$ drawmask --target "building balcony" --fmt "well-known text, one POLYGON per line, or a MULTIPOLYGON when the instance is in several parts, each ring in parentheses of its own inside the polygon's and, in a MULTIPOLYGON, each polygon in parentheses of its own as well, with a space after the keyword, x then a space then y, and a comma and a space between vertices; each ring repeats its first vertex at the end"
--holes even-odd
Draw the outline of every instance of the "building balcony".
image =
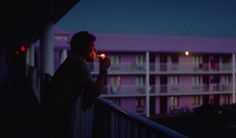
POLYGON ((173 86, 169 85, 153 86, 152 84, 150 92, 151 95, 161 95, 159 96, 166 95, 195 95, 204 94, 202 95, 209 94, 224 94, 231 93, 232 89, 231 85, 221 84, 208 84, 210 85, 203 84, 196 86, 194 86, 190 84, 189 85, 173 86))
POLYGON ((163 74, 167 73, 170 74, 190 74, 197 73, 195 74, 213 73, 232 73, 232 65, 230 64, 197 64, 199 65, 193 64, 165 64, 151 63, 150 66, 150 73, 163 74))
MULTIPOLYGON (((111 64, 111 65, 108 70, 109 74, 145 74, 145 63, 143 64, 127 63, 122 63, 120 64, 111 64)), ((98 72, 99 67, 99 63, 97 62, 89 64, 89 67, 93 74, 97 74, 98 72)))
MULTIPOLYGON (((153 73, 156 74, 210 74, 208 73, 214 74, 223 73, 227 74, 232 73, 232 65, 230 64, 197 64, 185 64, 181 63, 177 64, 169 64, 171 63, 164 64, 154 63, 150 63, 150 73, 153 74, 153 73)), ((111 65, 108 71, 111 74, 145 74, 146 69, 145 65, 146 67, 145 63, 139 64, 124 62, 126 63, 115 64, 111 64, 111 65)), ((93 63, 89 63, 89 67, 91 71, 93 74, 97 74, 98 72, 99 67, 99 63, 97 62, 93 63)))
POLYGON ((102 95, 102 97, 126 97, 141 96, 145 96, 145 86, 141 86, 129 85, 123 85, 117 86, 107 85, 104 89, 102 95))

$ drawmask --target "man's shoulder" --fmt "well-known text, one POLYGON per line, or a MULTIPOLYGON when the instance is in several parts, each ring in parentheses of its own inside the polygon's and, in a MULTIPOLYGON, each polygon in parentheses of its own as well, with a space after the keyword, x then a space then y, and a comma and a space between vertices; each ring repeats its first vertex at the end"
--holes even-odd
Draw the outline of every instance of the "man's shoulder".
POLYGON ((86 64, 87 63, 85 59, 80 57, 68 57, 68 61, 78 63, 86 64))

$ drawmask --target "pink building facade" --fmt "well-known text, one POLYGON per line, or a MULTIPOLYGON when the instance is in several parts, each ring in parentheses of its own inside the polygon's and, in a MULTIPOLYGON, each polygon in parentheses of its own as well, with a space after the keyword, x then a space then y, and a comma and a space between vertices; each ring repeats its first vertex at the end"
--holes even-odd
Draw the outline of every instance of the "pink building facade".
MULTIPOLYGON (((235 63, 236 39, 208 38, 161 36, 120 35, 96 34, 97 38, 96 45, 98 52, 105 52, 111 59, 112 64, 108 72, 109 77, 105 88, 101 96, 108 99, 124 108, 130 111, 138 113, 142 115, 151 116, 166 114, 173 114, 187 112, 192 112, 194 108, 198 107, 204 104, 214 104, 221 105, 235 103, 235 71, 235 63), (188 51, 189 55, 184 54, 188 51)), ((71 34, 59 29, 55 31, 54 62, 54 71, 62 63, 69 53, 69 42, 71 34)), ((90 64, 91 71, 94 78, 98 73, 98 62, 90 64)))

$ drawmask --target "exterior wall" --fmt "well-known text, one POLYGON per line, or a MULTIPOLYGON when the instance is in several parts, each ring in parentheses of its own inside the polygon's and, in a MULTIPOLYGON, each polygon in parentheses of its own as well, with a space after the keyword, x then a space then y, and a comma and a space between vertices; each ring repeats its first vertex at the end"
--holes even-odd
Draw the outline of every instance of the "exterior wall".
POLYGON ((122 98, 121 102, 121 106, 125 109, 132 112, 136 112, 136 99, 134 98, 122 98))
POLYGON ((120 63, 133 63, 134 61, 134 55, 128 54, 129 55, 123 54, 119 54, 120 56, 120 63))
POLYGON ((222 94, 220 97, 220 105, 225 105, 226 104, 232 103, 232 94, 224 94, 226 95, 222 94), (225 99, 227 95, 228 99, 229 97, 228 102, 230 103, 228 103, 224 100, 227 100, 225 99))
POLYGON ((180 96, 179 99, 179 108, 183 108, 181 109, 185 108, 192 109, 192 96, 180 96))
POLYGON ((155 112, 156 114, 160 114, 160 99, 161 98, 157 97, 155 99, 155 106, 156 104, 155 108, 155 112))
POLYGON ((179 56, 179 63, 190 64, 192 64, 192 58, 194 58, 190 55, 188 56, 181 54, 179 56))

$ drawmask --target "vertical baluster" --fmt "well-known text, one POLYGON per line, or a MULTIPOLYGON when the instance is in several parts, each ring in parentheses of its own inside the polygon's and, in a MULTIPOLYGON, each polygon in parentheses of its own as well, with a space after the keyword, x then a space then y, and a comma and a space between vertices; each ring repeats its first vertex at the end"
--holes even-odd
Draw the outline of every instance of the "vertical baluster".
POLYGON ((114 113, 114 118, 115 122, 114 120, 115 124, 115 129, 114 130, 115 134, 115 138, 119 138, 118 135, 118 117, 116 113, 114 113))
POLYGON ((111 112, 111 123, 110 121, 111 127, 110 126, 111 129, 111 138, 115 138, 115 119, 114 112, 111 112))
POLYGON ((138 134, 137 125, 135 124, 133 124, 133 135, 134 133, 133 137, 135 138, 138 138, 138 134))
POLYGON ((105 123, 104 121, 105 127, 105 131, 103 132, 105 132, 104 136, 106 137, 104 138, 110 138, 110 130, 111 132, 110 125, 110 121, 111 123, 110 118, 111 112, 107 110, 107 113, 105 115, 105 123))
POLYGON ((127 120, 126 123, 126 129, 127 127, 126 132, 126 138, 131 138, 131 122, 127 120))
POLYGON ((146 131, 144 127, 140 125, 139 124, 138 130, 139 134, 138 132, 139 138, 145 138, 145 135, 146 131))

